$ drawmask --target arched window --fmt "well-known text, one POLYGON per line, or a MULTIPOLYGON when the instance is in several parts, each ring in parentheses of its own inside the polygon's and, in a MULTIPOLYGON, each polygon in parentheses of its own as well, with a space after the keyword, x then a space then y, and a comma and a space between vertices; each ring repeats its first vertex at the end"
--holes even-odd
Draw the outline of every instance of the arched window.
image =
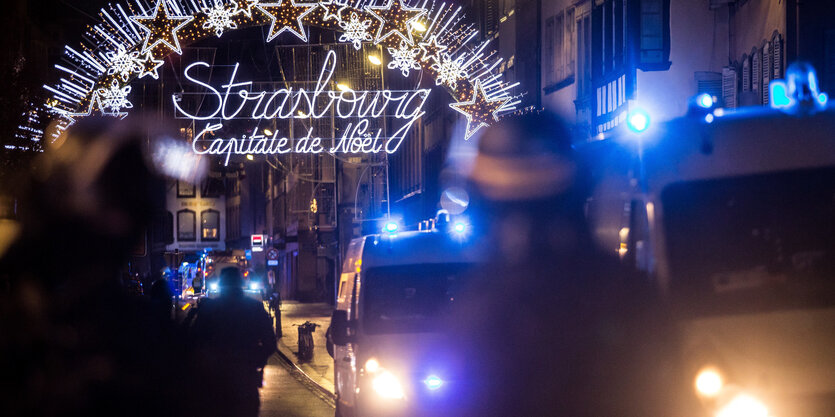
POLYGON ((177 241, 196 241, 196 213, 191 210, 185 209, 177 212, 177 241))
POLYGON ((219 211, 210 209, 201 212, 201 239, 204 241, 218 241, 220 236, 220 230, 219 211))

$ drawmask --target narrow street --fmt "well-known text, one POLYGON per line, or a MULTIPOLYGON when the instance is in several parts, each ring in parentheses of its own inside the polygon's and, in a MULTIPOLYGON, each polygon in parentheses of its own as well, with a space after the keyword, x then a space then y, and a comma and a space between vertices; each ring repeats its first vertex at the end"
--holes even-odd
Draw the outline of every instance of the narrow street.
POLYGON ((318 393, 303 376, 299 375, 287 364, 282 361, 278 356, 274 355, 270 360, 264 375, 264 385, 261 389, 261 406, 260 417, 318 417, 333 416, 334 410, 331 400, 318 393))

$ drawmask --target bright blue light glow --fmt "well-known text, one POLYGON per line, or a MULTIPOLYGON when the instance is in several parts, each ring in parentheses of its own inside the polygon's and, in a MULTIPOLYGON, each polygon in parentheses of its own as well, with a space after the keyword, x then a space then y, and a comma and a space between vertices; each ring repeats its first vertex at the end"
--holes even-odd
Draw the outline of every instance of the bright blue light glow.
POLYGON ((787 84, 782 80, 772 80, 769 85, 771 102, 770 104, 772 108, 785 108, 793 105, 793 98, 789 96, 787 84))
POLYGON ((456 222, 453 228, 453 229, 456 233, 461 234, 465 232, 467 228, 465 224, 461 222, 456 222))
POLYGON ((703 93, 697 97, 697 103, 700 107, 705 108, 711 108, 714 104, 714 102, 713 97, 706 93, 703 93))
POLYGON ((644 131, 648 128, 650 123, 650 119, 649 115, 645 110, 641 109, 635 109, 628 114, 627 121, 627 125, 633 132, 640 133, 644 131))
POLYGON ((259 284, 256 282, 251 282, 249 286, 251 290, 258 290, 259 288, 259 284))
POLYGON ((386 223, 383 230, 389 233, 395 233, 398 229, 398 225, 395 221, 390 221, 386 223))
POLYGON ((827 93, 820 93, 817 98, 821 106, 826 106, 826 105, 828 101, 828 97, 827 93))
POLYGON ((211 283, 210 286, 210 290, 215 291, 219 290, 218 289, 218 284, 216 283, 211 283))
POLYGON ((440 388, 444 384, 443 380, 439 377, 435 375, 431 375, 428 377, 423 381, 427 388, 431 390, 436 390, 440 388))
POLYGON ((707 114, 705 117, 705 121, 708 123, 712 123, 714 120, 714 115, 712 114, 707 114))

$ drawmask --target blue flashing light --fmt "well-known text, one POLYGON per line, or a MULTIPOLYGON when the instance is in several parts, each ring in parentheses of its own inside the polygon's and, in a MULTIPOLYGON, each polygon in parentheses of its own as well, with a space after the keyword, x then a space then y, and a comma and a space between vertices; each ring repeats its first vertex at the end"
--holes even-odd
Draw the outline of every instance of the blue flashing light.
POLYGON ((826 106, 828 102, 828 94, 824 92, 821 92, 817 97, 817 99, 820 105, 822 106, 826 106))
POLYGON ((712 114, 709 114, 705 115, 705 122, 708 123, 712 123, 714 120, 714 115, 712 114))
POLYGON ((769 85, 769 94, 771 107, 777 109, 791 107, 794 103, 794 99, 789 95, 787 83, 783 80, 772 80, 769 85))
POLYGON ((635 109, 629 113, 627 117, 627 124, 630 130, 636 133, 642 133, 649 127, 650 123, 650 116, 645 110, 641 109, 635 109))
POLYGON ((707 109, 713 107, 714 103, 713 97, 706 93, 702 93, 704 94, 700 94, 697 98, 697 104, 701 107, 707 109))
POLYGON ((210 286, 209 285, 211 291, 217 291, 219 287, 218 283, 211 283, 210 286))
POLYGON ((426 386, 429 390, 436 390, 442 387, 443 383, 444 383, 443 380, 439 377, 435 375, 430 375, 423 381, 426 386))
POLYGON ((259 288, 259 284, 256 282, 251 282, 249 286, 250 289, 253 290, 258 290, 259 288))
POLYGON ((456 233, 461 234, 465 233, 467 229, 466 225, 462 222, 458 222, 454 224, 453 229, 456 233))
POLYGON ((386 223, 384 227, 384 231, 388 233, 393 233, 397 232, 398 228, 398 224, 394 221, 390 221, 386 223))

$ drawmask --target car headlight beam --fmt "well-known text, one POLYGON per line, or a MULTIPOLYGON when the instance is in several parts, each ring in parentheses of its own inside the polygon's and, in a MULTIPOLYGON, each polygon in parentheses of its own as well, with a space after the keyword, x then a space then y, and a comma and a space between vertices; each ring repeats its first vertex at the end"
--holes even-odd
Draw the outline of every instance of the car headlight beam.
POLYGON ((739 394, 730 401, 717 412, 716 417, 769 417, 768 407, 764 404, 754 397, 747 394, 739 394))
POLYGON ((706 367, 699 371, 695 380, 695 389, 700 396, 709 397, 715 397, 720 393, 724 385, 724 381, 722 375, 717 369, 710 367, 706 367))
POLYGON ((380 374, 375 376, 372 381, 372 388, 379 396, 388 399, 403 399, 405 396, 401 385, 397 378, 391 373, 387 371, 382 371, 380 374))

